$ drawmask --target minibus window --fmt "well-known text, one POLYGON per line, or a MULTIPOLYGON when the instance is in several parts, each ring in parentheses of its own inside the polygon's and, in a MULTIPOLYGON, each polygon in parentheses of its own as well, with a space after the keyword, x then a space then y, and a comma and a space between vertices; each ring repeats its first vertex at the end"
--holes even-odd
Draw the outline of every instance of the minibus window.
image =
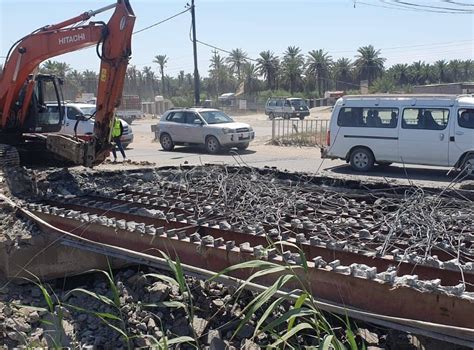
POLYGON ((465 128, 474 129, 474 109, 460 109, 458 112, 458 122, 459 126, 465 128))
POLYGON ((444 130, 448 124, 449 116, 449 109, 419 108, 408 108, 404 109, 402 121, 402 128, 407 129, 413 129, 436 130, 444 130))
POLYGON ((340 110, 338 117, 338 126, 355 127, 384 128, 396 128, 398 123, 398 114, 399 112, 397 108, 389 108, 385 107, 381 108, 367 107, 345 107, 340 110))

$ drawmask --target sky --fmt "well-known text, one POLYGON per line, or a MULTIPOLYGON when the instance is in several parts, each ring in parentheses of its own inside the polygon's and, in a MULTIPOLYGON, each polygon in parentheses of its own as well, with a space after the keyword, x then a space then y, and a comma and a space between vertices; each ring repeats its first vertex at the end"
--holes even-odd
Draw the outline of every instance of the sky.
MULTIPOLYGON (((197 39, 226 50, 241 48, 252 58, 257 58, 260 51, 269 50, 280 56, 290 46, 299 46, 305 54, 310 50, 325 49, 334 60, 341 57, 354 58, 359 47, 369 45, 381 50, 381 56, 386 59, 385 67, 398 63, 411 63, 419 60, 431 63, 443 59, 474 59, 474 12, 467 14, 434 13, 426 11, 411 11, 387 4, 392 0, 195 0, 196 12, 197 39)), ((57 23, 89 10, 94 10, 113 3, 113 0, 0 0, 0 59, 2 63, 11 45, 21 37, 44 25, 57 23)), ((158 74, 158 67, 153 61, 155 55, 164 54, 169 58, 164 74, 176 77, 181 69, 188 73, 193 73, 193 53, 190 38, 191 14, 187 12, 171 20, 134 35, 132 39, 132 64, 140 70, 149 65, 158 74)), ((187 0, 129 0, 136 16, 134 32, 149 26, 184 10, 187 0)), ((98 71, 99 63, 95 47, 52 58, 59 61, 68 63, 72 69, 98 71)), ((213 48, 198 44, 198 65, 201 76, 207 76, 213 48)), ((460 7, 474 10, 474 2, 470 0, 457 0, 460 7)), ((447 4, 447 0, 410 0, 422 4, 447 4)), ((113 11, 108 11, 93 18, 107 22, 113 11)))

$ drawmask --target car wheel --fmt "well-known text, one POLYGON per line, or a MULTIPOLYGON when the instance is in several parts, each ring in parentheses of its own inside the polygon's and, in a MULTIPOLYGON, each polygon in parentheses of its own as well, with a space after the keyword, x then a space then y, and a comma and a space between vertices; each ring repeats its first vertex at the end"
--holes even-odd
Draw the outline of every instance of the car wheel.
POLYGON ((269 119, 272 120, 275 118, 274 113, 269 113, 269 119))
POLYGON ((304 120, 305 117, 304 116, 300 116, 299 118, 300 120, 304 120))
POLYGON ((244 143, 246 144, 241 144, 237 145, 237 149, 240 150, 245 150, 249 147, 249 143, 244 143))
POLYGON ((372 153, 369 149, 360 147, 353 150, 350 156, 350 163, 352 168, 357 171, 361 172, 365 172, 369 170, 373 167, 374 163, 374 157, 372 153))
POLYGON ((165 133, 160 136, 160 143, 162 147, 165 151, 172 151, 174 148, 174 143, 170 135, 166 133, 165 133))
POLYGON ((221 147, 219 142, 216 137, 212 136, 208 136, 206 140, 206 150, 211 154, 216 154, 220 151, 221 147))
POLYGON ((286 113, 284 115, 284 119, 290 120, 289 119, 291 118, 290 114, 286 113))
POLYGON ((474 155, 470 154, 472 155, 467 155, 463 162, 463 164, 461 168, 463 173, 465 173, 467 176, 472 177, 474 176, 474 155))

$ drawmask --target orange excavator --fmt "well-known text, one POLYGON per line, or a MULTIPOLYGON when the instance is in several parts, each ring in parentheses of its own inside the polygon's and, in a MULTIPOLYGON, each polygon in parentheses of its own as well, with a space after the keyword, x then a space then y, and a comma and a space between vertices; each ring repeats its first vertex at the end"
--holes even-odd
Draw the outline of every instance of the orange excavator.
POLYGON ((89 11, 60 23, 43 27, 20 39, 12 45, 7 55, 3 69, 0 73, 0 164, 11 165, 29 158, 46 157, 86 166, 91 166, 101 163, 107 156, 111 148, 110 139, 115 107, 119 107, 127 68, 131 53, 131 39, 135 18, 133 11, 128 0, 117 0, 117 2, 94 11, 89 11), (86 139, 59 133, 64 117, 63 99, 61 90, 62 80, 56 76, 38 74, 39 64, 49 58, 88 47, 96 45, 96 53, 100 60, 100 65, 94 128, 94 135, 86 139), (115 10, 107 23, 89 21, 94 16, 110 9, 115 10), (58 104, 57 113, 51 113, 45 105, 53 102, 58 104))

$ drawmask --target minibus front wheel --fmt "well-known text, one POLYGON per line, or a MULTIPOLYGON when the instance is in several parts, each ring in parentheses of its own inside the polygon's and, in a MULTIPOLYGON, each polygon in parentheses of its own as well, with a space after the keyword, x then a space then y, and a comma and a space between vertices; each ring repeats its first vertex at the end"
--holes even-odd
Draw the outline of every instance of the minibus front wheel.
POLYGON ((358 147, 351 151, 350 158, 350 164, 353 169, 360 172, 365 172, 371 170, 374 165, 374 157, 372 152, 370 149, 363 147, 358 147))

